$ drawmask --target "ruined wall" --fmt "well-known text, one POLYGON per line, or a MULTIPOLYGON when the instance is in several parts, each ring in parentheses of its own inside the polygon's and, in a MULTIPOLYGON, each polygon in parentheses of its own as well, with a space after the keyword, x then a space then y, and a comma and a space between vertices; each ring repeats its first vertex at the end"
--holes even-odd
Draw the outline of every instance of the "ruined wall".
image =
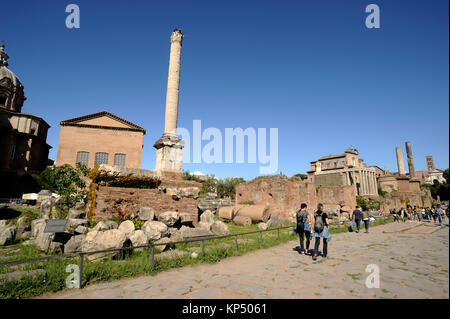
POLYGON ((255 204, 261 204, 268 205, 272 216, 291 217, 299 208, 301 203, 305 202, 310 207, 315 207, 317 203, 315 188, 313 183, 302 181, 296 177, 289 178, 283 175, 275 175, 271 176, 264 176, 256 178, 248 182, 236 185, 236 205, 248 202, 252 202, 255 204))
POLYGON ((339 204, 342 206, 348 206, 352 208, 356 206, 356 194, 354 186, 346 185, 348 186, 323 186, 318 188, 317 195, 318 202, 325 204, 339 204))
POLYGON ((129 213, 131 213, 135 208, 143 206, 150 207, 154 209, 156 213, 159 213, 167 211, 175 211, 188 213, 192 215, 194 220, 194 224, 197 224, 198 220, 198 200, 191 197, 183 197, 178 199, 174 199, 171 193, 165 192, 162 188, 158 189, 144 189, 130 188, 112 187, 100 186, 97 192, 97 205, 94 211, 95 220, 100 220, 105 219, 113 215, 115 211, 119 207, 129 213))
POLYGON ((346 183, 345 178, 345 174, 343 173, 332 173, 330 174, 316 174, 315 177, 315 183, 318 187, 320 185, 327 186, 336 186, 345 185, 346 183))

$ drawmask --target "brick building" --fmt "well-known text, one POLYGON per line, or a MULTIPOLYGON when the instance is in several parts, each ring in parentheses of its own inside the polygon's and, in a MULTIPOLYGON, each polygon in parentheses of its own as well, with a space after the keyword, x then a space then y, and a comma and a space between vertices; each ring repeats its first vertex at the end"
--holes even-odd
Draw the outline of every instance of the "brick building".
POLYGON ((96 165, 105 164, 124 167, 135 168, 140 168, 143 144, 143 135, 146 133, 145 129, 137 125, 106 111, 90 114, 66 120, 60 122, 61 128, 57 156, 56 165, 60 165, 69 164, 73 166, 80 162, 91 168, 96 165))

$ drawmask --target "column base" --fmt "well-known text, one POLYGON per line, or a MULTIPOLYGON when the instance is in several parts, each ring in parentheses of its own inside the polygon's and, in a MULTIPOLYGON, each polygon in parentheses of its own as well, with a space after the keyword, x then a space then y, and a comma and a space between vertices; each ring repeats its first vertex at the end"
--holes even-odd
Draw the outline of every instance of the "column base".
POLYGON ((179 138, 178 136, 174 136, 169 134, 163 134, 163 136, 155 142, 154 146, 157 150, 156 155, 156 162, 155 171, 162 171, 181 172, 182 160, 182 149, 184 146, 184 141, 179 138))

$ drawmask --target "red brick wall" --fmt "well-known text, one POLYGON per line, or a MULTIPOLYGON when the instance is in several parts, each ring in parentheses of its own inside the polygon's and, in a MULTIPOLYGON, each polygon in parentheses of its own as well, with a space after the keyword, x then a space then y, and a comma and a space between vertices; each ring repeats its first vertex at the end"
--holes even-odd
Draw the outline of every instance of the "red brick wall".
POLYGON ((264 204, 269 206, 271 216, 291 217, 299 208, 301 203, 305 202, 310 207, 316 207, 317 201, 315 191, 315 186, 311 183, 302 181, 298 178, 293 178, 289 179, 285 176, 276 175, 272 176, 267 176, 259 177, 253 180, 236 186, 236 204, 252 201, 255 204, 264 204))
POLYGON ((191 214, 194 220, 194 224, 197 224, 198 220, 198 200, 191 198, 182 198, 178 200, 171 199, 173 197, 157 189, 140 189, 132 188, 110 187, 100 186, 97 192, 97 205, 94 212, 95 219, 99 220, 107 218, 114 214, 115 209, 119 207, 130 213, 136 208, 141 206, 145 206, 153 208, 157 212, 173 211, 184 212, 191 214))
POLYGON ((354 186, 325 186, 327 187, 322 186, 317 190, 318 202, 325 204, 340 204, 349 206, 350 208, 354 208, 356 205, 356 195, 354 186))

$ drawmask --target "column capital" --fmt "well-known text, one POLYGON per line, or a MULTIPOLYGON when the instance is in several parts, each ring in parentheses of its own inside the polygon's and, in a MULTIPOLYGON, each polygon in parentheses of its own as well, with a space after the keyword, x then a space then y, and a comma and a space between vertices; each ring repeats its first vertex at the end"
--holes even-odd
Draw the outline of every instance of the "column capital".
POLYGON ((182 43, 182 40, 184 36, 180 29, 174 29, 173 33, 172 33, 170 38, 171 42, 171 43, 178 42, 179 42, 181 46, 182 43))

